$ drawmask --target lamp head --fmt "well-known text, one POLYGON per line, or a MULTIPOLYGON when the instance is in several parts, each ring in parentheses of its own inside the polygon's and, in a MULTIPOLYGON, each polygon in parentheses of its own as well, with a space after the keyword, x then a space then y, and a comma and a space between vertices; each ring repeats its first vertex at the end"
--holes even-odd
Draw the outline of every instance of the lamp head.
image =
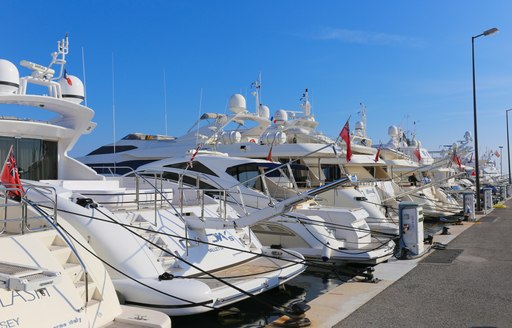
POLYGON ((496 33, 499 31, 497 28, 492 28, 488 30, 487 30, 482 33, 484 36, 488 36, 496 33))

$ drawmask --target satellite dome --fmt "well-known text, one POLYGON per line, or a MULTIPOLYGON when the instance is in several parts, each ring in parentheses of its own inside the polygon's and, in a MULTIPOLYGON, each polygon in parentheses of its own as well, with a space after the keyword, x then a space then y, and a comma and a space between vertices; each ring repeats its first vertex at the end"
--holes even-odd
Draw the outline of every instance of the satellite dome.
POLYGON ((393 125, 388 128, 388 135, 391 137, 398 137, 399 135, 399 131, 397 127, 393 125))
POLYGON ((79 104, 84 100, 84 87, 82 81, 78 77, 71 75, 67 75, 67 78, 63 77, 57 82, 61 85, 62 94, 62 98, 66 100, 74 103, 79 104))
POLYGON ((364 130, 364 123, 360 121, 359 121, 355 123, 355 130, 364 130))
POLYGON ((223 133, 222 131, 220 138, 222 142, 222 143, 227 144, 239 143, 241 140, 241 135, 239 131, 224 131, 223 133))
POLYGON ((229 104, 229 108, 232 113, 237 114, 246 111, 246 101, 244 97, 240 94, 235 94, 230 97, 229 104))
POLYGON ((284 110, 280 109, 282 110, 277 110, 274 115, 274 119, 273 122, 277 125, 283 125, 288 119, 288 113, 284 110))
POLYGON ((268 145, 277 144, 283 144, 286 142, 287 136, 285 132, 277 131, 275 132, 268 132, 264 134, 263 135, 261 140, 263 144, 270 144, 268 145))
POLYGON ((260 111, 259 116, 263 118, 269 119, 270 117, 270 110, 268 106, 264 105, 263 104, 260 108, 260 111))
POLYGON ((13 94, 17 92, 19 88, 19 72, 15 65, 8 60, 0 59, 0 94, 13 94))

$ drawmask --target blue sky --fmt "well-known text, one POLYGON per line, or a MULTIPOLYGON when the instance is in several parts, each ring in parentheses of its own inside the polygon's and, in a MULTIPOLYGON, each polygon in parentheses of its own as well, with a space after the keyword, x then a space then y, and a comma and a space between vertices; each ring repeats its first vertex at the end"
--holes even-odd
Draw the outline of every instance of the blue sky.
MULTIPOLYGON (((493 27, 501 29, 497 35, 476 39, 476 76, 480 151, 506 145, 505 109, 512 107, 512 1, 302 1, 126 1, 66 1, 2 0, 0 15, 4 31, 0 36, 0 57, 18 63, 22 58, 47 65, 58 40, 69 32, 70 42, 67 72, 82 78, 82 46, 85 53, 88 105, 96 111, 97 128, 92 134, 81 138, 71 155, 79 156, 113 140, 112 123, 112 55, 114 59, 116 123, 116 140, 131 132, 165 134, 163 73, 165 69, 167 88, 168 133, 177 136, 182 134, 197 120, 202 89, 201 112, 224 112, 229 98, 234 93, 249 94, 249 85, 262 73, 262 100, 273 112, 278 109, 297 109, 304 88, 309 88, 313 111, 324 134, 335 137, 350 114, 353 128, 361 101, 367 106, 368 132, 375 143, 388 141, 387 129, 392 124, 415 130, 424 145, 433 150, 461 139, 466 130, 473 132, 473 115, 471 65, 471 37, 493 27)), ((254 101, 249 95, 247 101, 252 111, 254 101)))

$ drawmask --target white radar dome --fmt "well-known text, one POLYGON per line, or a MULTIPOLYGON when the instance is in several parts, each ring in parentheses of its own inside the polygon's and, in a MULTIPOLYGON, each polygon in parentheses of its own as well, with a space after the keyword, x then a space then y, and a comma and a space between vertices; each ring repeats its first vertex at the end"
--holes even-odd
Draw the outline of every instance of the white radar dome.
POLYGON ((229 108, 231 112, 235 114, 240 113, 246 111, 246 101, 244 97, 240 94, 235 94, 230 97, 229 104, 229 108))
POLYGON ((222 131, 220 138, 222 143, 227 144, 240 143, 241 139, 241 135, 239 131, 224 131, 223 133, 222 131))
POLYGON ((277 110, 274 115, 273 122, 277 125, 283 125, 288 119, 288 113, 284 110, 277 110))
POLYGON ((270 118, 270 110, 268 106, 264 105, 262 105, 260 109, 260 111, 259 116, 263 118, 268 119, 270 118))
POLYGON ((388 135, 391 137, 397 137, 399 134, 398 128, 397 127, 393 125, 388 128, 388 135))
POLYGON ((364 123, 360 121, 359 121, 355 123, 355 129, 358 130, 363 130, 364 128, 364 123))
POLYGON ((0 94, 13 94, 17 92, 19 88, 19 72, 15 65, 8 60, 0 59, 0 94))
POLYGON ((286 141, 287 137, 285 132, 278 131, 276 132, 269 132, 264 134, 262 138, 262 142, 265 144, 284 144, 286 141))
POLYGON ((68 75, 67 78, 62 77, 58 82, 61 86, 62 94, 63 99, 74 103, 79 104, 84 100, 84 87, 82 81, 77 77, 72 75, 68 75))

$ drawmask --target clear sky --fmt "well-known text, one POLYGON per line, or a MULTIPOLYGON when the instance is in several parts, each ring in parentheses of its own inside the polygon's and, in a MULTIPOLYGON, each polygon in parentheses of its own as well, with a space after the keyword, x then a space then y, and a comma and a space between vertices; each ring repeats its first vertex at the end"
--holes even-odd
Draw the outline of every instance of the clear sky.
POLYGON ((82 78, 82 46, 85 54, 88 105, 96 111, 97 127, 93 133, 82 138, 72 152, 74 156, 84 155, 99 146, 113 141, 112 106, 114 94, 116 116, 116 140, 131 132, 162 134, 167 130, 164 115, 164 93, 167 99, 168 134, 180 137, 196 120, 200 112, 224 112, 229 98, 233 93, 247 94, 249 109, 254 110, 254 102, 248 88, 261 72, 262 80, 262 100, 273 112, 278 109, 297 109, 303 90, 309 87, 312 106, 321 131, 335 137, 350 114, 352 126, 356 122, 360 102, 366 104, 368 133, 375 143, 388 141, 387 130, 391 124, 415 130, 425 146, 432 150, 461 139, 465 131, 473 132, 471 37, 493 27, 501 29, 497 35, 475 39, 476 78, 480 152, 506 145, 505 109, 512 108, 512 1, 455 0, 451 1, 372 1, 356 0, 333 1, 271 0, 247 1, 163 1, 68 1, 2 0, 0 14, 3 30, 0 36, 0 57, 18 63, 22 58, 47 65, 58 40, 69 32, 70 42, 67 72, 82 78), (112 89, 112 59, 114 59, 114 93, 112 89), (164 70, 168 87, 164 92, 164 70))

